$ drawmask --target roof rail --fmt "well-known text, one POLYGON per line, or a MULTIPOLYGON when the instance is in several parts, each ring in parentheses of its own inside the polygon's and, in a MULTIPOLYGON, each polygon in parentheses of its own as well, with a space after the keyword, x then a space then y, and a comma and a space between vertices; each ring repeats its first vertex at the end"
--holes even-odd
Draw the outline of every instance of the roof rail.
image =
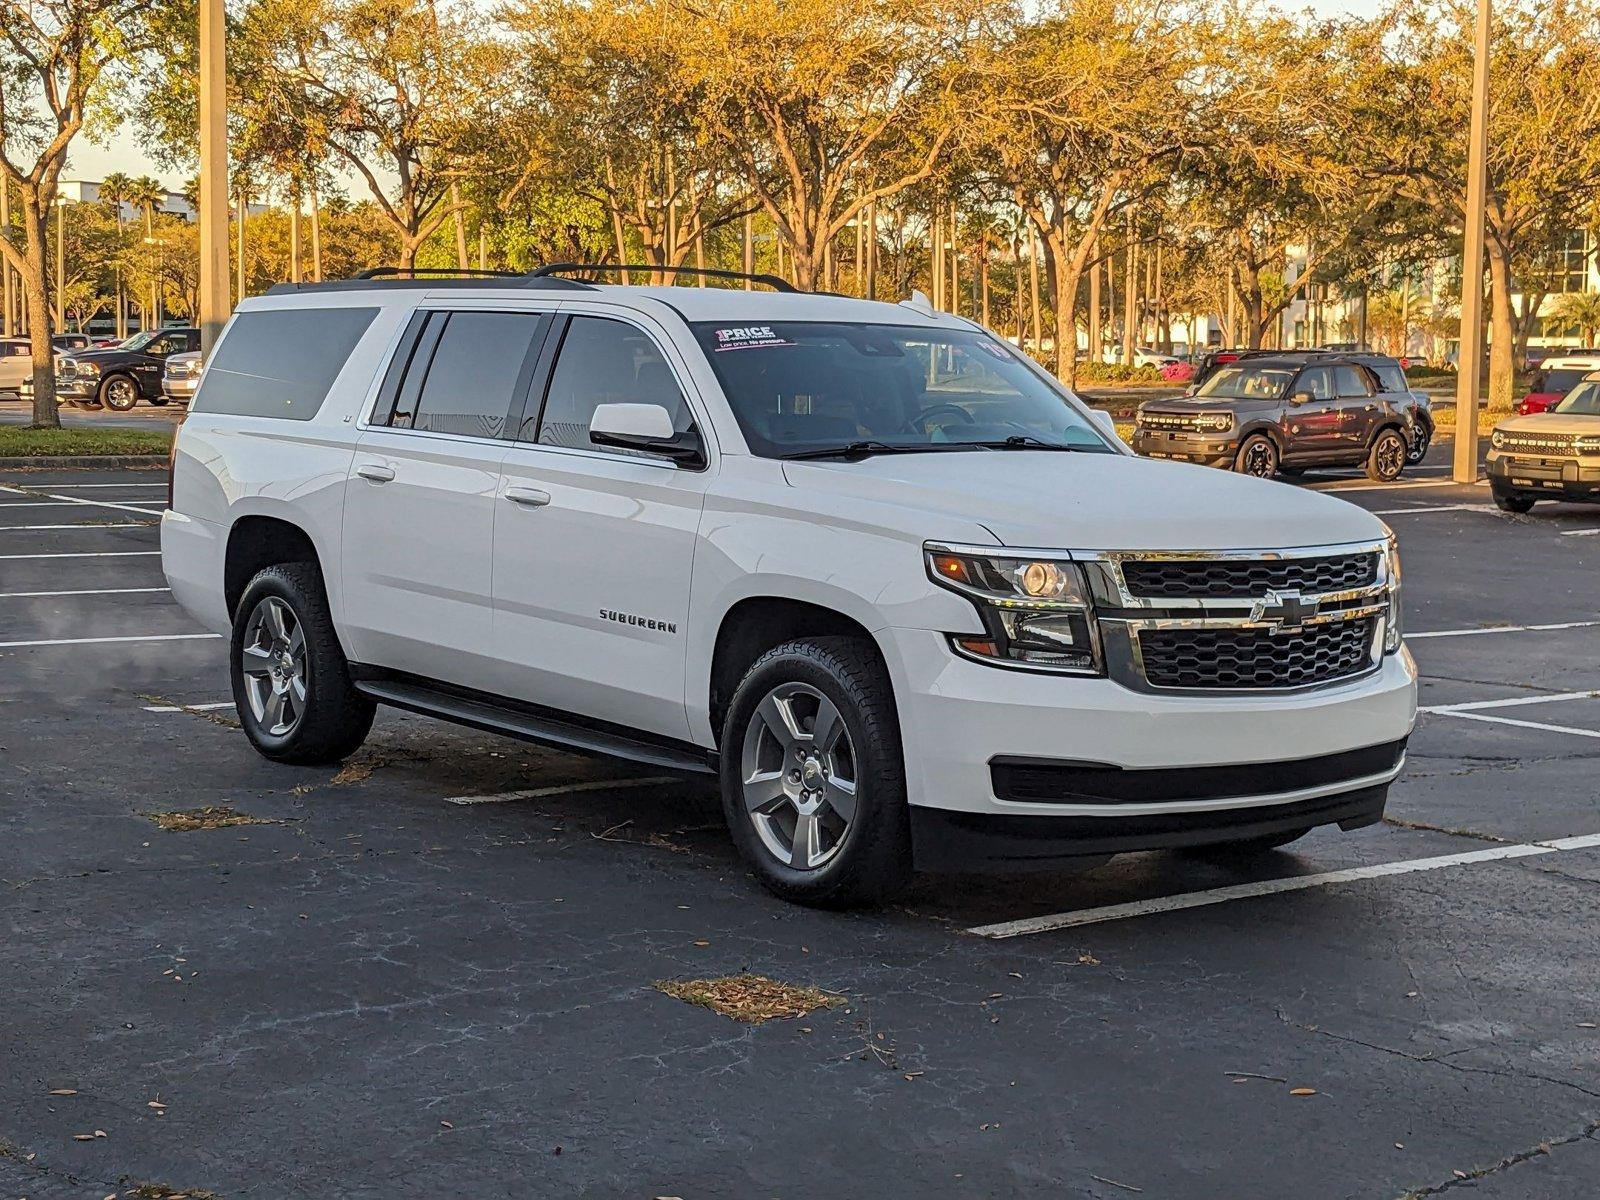
POLYGON ((365 270, 351 277, 317 282, 279 283, 268 289, 267 295, 281 295, 315 291, 333 291, 479 288, 499 286, 546 290, 592 290, 593 285, 576 280, 554 277, 542 277, 520 272, 484 269, 375 267, 365 270))
POLYGON ((655 272, 668 274, 748 281, 765 285, 784 293, 798 293, 799 289, 780 277, 768 274, 738 272, 720 269, 640 264, 579 263, 564 262, 548 264, 533 271, 529 278, 556 278, 574 273, 614 273, 624 271, 655 272))
POLYGON ((413 278, 418 276, 449 277, 498 277, 520 278, 524 273, 497 269, 456 267, 434 268, 422 267, 378 266, 358 272, 353 279, 413 278))

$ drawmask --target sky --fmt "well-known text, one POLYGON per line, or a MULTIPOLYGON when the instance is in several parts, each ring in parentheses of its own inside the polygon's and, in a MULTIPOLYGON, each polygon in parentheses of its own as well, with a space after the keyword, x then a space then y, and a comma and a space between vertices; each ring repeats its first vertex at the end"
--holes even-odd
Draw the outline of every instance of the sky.
MULTIPOLYGON (((187 173, 160 170, 142 150, 135 139, 123 132, 108 146, 96 145, 81 137, 75 142, 64 178, 71 180, 99 180, 116 170, 131 175, 151 175, 170 190, 178 191, 187 173)), ((1320 15, 1352 14, 1362 16, 1372 16, 1383 0, 1311 0, 1304 5, 1305 10, 1320 15)), ((1284 7, 1293 8, 1294 4, 1285 2, 1284 7)))

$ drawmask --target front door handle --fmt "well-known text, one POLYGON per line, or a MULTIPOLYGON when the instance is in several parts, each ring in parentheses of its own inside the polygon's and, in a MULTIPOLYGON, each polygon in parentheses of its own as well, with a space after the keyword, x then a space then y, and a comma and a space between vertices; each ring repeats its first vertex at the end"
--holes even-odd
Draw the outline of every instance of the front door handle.
POLYGON ((358 466, 355 472, 362 478, 379 483, 391 481, 396 477, 394 469, 385 465, 373 463, 366 463, 358 466))
POLYGON ((541 507, 549 504, 552 496, 547 492, 539 489, 517 486, 512 486, 507 488, 504 494, 506 499, 523 506, 532 507, 541 507))

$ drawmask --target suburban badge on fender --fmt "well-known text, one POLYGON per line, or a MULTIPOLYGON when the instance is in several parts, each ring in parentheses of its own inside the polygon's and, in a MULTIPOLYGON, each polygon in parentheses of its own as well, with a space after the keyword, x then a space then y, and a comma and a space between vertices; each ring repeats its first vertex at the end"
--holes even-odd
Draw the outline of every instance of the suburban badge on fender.
POLYGON ((602 619, 621 624, 653 631, 660 631, 672 634, 677 634, 677 623, 651 619, 614 610, 601 608, 598 613, 602 619))

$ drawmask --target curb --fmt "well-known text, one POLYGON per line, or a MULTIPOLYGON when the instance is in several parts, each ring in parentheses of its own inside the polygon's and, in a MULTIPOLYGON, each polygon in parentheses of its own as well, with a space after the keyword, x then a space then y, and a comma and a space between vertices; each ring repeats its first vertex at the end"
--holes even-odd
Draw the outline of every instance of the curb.
POLYGON ((25 469, 58 467, 63 468, 139 469, 166 468, 168 456, 163 454, 145 455, 81 455, 0 457, 0 469, 21 468, 25 469))

